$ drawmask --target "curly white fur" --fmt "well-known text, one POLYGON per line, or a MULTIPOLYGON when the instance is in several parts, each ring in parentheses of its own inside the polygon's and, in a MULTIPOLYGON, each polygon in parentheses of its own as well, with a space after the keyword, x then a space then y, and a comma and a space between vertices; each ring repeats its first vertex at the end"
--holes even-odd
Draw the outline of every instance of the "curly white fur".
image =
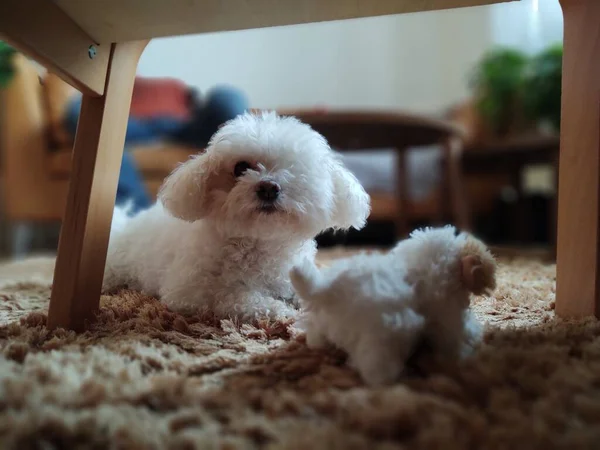
POLYGON ((470 293, 481 294, 495 287, 495 263, 493 257, 481 242, 467 234, 456 235, 453 227, 419 230, 385 254, 362 254, 336 261, 329 267, 320 270, 308 259, 291 270, 291 280, 306 309, 303 319, 308 346, 317 348, 330 343, 348 352, 351 363, 367 383, 374 385, 394 382, 402 372, 406 361, 420 341, 426 340, 439 357, 453 359, 466 355, 481 338, 483 330, 469 309, 470 293))
POLYGON ((312 260, 316 252, 314 236, 327 229, 363 228, 370 210, 369 197, 356 179, 343 165, 322 136, 295 118, 278 116, 274 113, 253 114, 247 113, 225 124, 213 137, 206 152, 194 157, 174 171, 163 184, 156 206, 133 217, 121 210, 115 210, 104 280, 104 289, 109 291, 125 285, 158 297, 172 309, 197 312, 211 312, 217 316, 250 320, 263 315, 280 318, 295 316, 293 290, 289 278, 289 268, 306 258, 312 260), (257 195, 258 183, 267 181, 278 184, 281 193, 274 204, 266 205, 257 195), (235 175, 235 166, 243 161, 249 169, 235 175))

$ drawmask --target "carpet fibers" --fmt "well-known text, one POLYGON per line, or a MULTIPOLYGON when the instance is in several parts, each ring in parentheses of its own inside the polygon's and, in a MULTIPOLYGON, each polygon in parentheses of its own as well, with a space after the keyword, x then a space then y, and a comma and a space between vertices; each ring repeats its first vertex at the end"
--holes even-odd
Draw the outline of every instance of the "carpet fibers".
POLYGON ((45 326, 53 260, 41 258, 0 266, 0 449, 104 448, 135 449, 228 449, 243 448, 296 449, 600 449, 600 325, 592 319, 566 323, 553 318, 554 267, 529 260, 503 261, 499 275, 499 287, 492 298, 475 299, 473 307, 482 321, 489 323, 484 344, 474 358, 425 377, 407 377, 395 386, 377 389, 365 388, 355 373, 344 365, 344 355, 334 351, 311 351, 305 347, 302 335, 289 323, 265 323, 255 327, 225 321, 217 323, 197 317, 182 317, 167 310, 156 300, 130 291, 103 297, 98 321, 88 333, 77 335, 62 330, 47 332, 45 326))

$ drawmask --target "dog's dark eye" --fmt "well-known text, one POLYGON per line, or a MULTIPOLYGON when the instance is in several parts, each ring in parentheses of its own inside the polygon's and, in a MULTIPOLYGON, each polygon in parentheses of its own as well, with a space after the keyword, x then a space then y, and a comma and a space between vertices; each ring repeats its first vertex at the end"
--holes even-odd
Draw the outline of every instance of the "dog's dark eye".
POLYGON ((234 168, 234 174, 236 178, 237 178, 243 175, 246 171, 252 167, 251 164, 245 161, 241 161, 237 163, 236 164, 234 168))

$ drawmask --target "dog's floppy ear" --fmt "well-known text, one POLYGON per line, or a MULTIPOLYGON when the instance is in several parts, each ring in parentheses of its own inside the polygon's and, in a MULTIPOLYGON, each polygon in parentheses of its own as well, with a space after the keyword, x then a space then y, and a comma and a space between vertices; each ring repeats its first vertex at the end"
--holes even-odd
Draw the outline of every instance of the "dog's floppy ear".
POLYGON ((347 229, 352 227, 358 230, 364 227, 367 219, 370 213, 370 197, 356 178, 341 162, 336 160, 332 171, 334 191, 334 209, 332 217, 334 228, 347 229))
POLYGON ((161 187, 158 195, 160 200, 163 205, 173 216, 186 221, 192 222, 203 218, 208 212, 208 179, 210 174, 209 161, 209 155, 205 154, 195 155, 186 162, 177 167, 166 179, 161 187))

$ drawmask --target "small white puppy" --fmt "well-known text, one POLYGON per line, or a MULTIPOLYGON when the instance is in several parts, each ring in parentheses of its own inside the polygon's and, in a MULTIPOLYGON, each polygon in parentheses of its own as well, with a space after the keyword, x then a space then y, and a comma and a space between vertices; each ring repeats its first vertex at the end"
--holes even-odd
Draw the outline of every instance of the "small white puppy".
POLYGON ((495 260, 482 242, 463 232, 457 236, 453 227, 417 230, 386 254, 361 254, 345 259, 334 261, 330 267, 320 270, 308 259, 290 271, 292 282, 306 309, 303 319, 308 347, 321 347, 330 343, 346 351, 352 364, 368 384, 374 385, 392 383, 403 372, 406 362, 420 342, 425 341, 438 359, 455 359, 465 355, 481 338, 482 330, 469 308, 471 293, 479 295, 495 288, 495 260))
POLYGON ((158 202, 150 209, 129 218, 123 210, 115 211, 104 280, 105 292, 126 286, 158 297, 172 309, 187 312, 214 313, 217 317, 250 320, 264 316, 281 318, 294 316, 294 294, 289 278, 290 267, 306 258, 312 261, 316 252, 315 236, 327 229, 363 228, 370 210, 369 197, 357 180, 343 165, 322 136, 296 119, 270 113, 254 114, 248 113, 226 123, 213 137, 205 153, 199 154, 177 168, 167 179, 161 189, 158 202))

